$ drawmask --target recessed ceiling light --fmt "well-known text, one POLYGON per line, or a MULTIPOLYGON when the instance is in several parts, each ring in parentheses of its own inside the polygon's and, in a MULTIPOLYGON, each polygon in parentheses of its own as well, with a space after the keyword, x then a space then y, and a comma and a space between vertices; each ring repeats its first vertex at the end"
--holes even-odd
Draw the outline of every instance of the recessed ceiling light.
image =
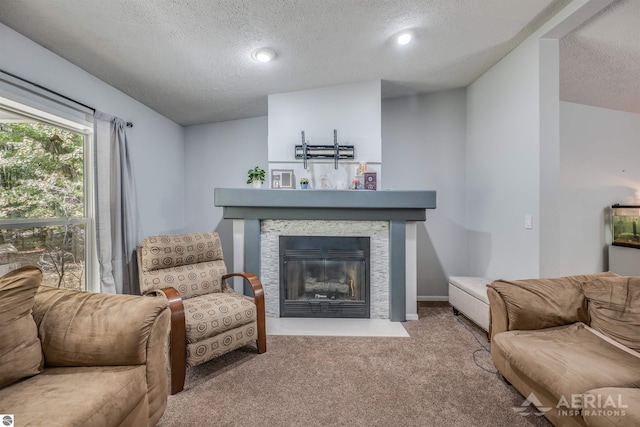
POLYGON ((268 62, 274 59, 276 55, 275 51, 269 48, 259 48, 261 49, 254 50, 251 55, 253 59, 259 62, 268 62))
POLYGON ((413 38, 412 33, 407 31, 408 32, 403 32, 399 34, 396 38, 397 43, 401 45, 405 45, 409 43, 412 39, 413 38))

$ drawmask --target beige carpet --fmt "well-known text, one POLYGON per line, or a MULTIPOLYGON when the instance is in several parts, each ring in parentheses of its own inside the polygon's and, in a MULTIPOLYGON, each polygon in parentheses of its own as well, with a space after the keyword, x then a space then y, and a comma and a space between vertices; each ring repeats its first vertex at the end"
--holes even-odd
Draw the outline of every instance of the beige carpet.
POLYGON ((187 371, 185 391, 169 397, 168 407, 158 426, 368 426, 551 426, 546 419, 534 415, 522 416, 513 410, 525 400, 518 392, 491 373, 478 366, 493 370, 489 354, 483 350, 474 351, 488 345, 485 333, 463 317, 454 317, 449 307, 422 304, 419 310, 419 320, 404 323, 410 338, 268 336, 268 353, 257 355, 254 348, 247 347, 187 371))

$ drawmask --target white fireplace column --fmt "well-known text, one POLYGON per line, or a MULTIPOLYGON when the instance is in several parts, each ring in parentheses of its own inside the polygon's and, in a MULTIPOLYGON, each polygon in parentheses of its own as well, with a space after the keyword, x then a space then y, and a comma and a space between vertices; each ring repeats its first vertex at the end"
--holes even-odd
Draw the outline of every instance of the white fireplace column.
POLYGON ((406 320, 418 320, 417 303, 417 226, 416 222, 406 222, 405 241, 406 246, 405 261, 405 275, 406 279, 405 283, 406 301, 405 312, 406 310, 406 320))

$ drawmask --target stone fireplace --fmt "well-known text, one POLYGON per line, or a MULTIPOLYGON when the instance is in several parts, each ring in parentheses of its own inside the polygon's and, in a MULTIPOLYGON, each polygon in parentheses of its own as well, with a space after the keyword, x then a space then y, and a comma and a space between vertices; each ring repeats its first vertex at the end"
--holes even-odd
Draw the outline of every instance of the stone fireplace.
MULTIPOLYGON (((249 271, 258 274, 263 284, 267 317, 281 318, 280 304, 281 296, 281 282, 280 237, 287 236, 365 237, 369 239, 369 319, 387 319, 393 322, 417 319, 417 266, 416 221, 426 221, 426 209, 435 209, 435 191, 371 191, 247 189, 228 189, 216 188, 214 192, 214 205, 224 207, 223 218, 234 220, 234 271, 249 271)), ((310 292, 314 285, 308 284, 309 294, 318 294, 317 300, 331 299, 331 292, 310 292)), ((334 284, 335 289, 339 289, 351 299, 351 295, 343 285, 334 284)), ((329 310, 330 305, 318 301, 321 311, 323 307, 329 310)))
POLYGON ((281 284, 280 243, 281 237, 290 236, 310 236, 360 237, 369 239, 368 273, 369 277, 368 295, 369 303, 369 316, 360 316, 375 319, 389 319, 389 256, 388 252, 389 240, 389 224, 385 221, 367 221, 287 220, 263 220, 260 228, 261 252, 261 279, 265 292, 265 302, 267 317, 281 317, 280 304, 282 298, 281 291, 281 284))

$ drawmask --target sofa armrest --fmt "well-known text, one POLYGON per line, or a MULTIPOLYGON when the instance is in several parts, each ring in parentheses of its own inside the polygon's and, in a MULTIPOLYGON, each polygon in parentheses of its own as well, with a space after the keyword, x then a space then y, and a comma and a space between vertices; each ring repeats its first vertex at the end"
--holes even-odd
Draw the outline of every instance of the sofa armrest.
POLYGON ((165 315, 166 321, 160 321, 159 317, 167 310, 168 302, 161 298, 148 298, 140 296, 107 294, 75 291, 41 286, 36 295, 32 314, 37 324, 46 366, 92 366, 137 365, 147 363, 149 338, 154 328, 160 328, 159 335, 166 334, 168 327, 168 315, 165 315))
POLYGON ((491 288, 487 288, 487 293, 489 301, 490 313, 490 340, 497 334, 504 331, 508 331, 508 316, 506 304, 498 292, 491 288))
MULTIPOLYGON (((170 331, 170 321, 171 313, 167 305, 156 318, 147 342, 146 374, 147 380, 149 407, 149 425, 152 426, 158 422, 166 410, 168 390, 167 362, 168 350, 167 348, 170 331)), ((167 304, 166 299, 163 304, 167 304)))
POLYGON ((145 295, 152 296, 162 296, 167 300, 170 310, 170 335, 169 348, 171 372, 171 395, 175 394, 183 390, 186 373, 186 321, 183 301, 178 291, 172 287, 164 287, 166 288, 155 289, 145 292, 145 295))
POLYGON ((36 294, 33 315, 37 325, 45 359, 45 364, 49 366, 98 366, 121 365, 146 365, 147 397, 149 404, 149 425, 153 425, 160 419, 166 408, 168 387, 165 350, 169 329, 170 313, 167 300, 163 298, 150 298, 139 296, 80 292, 41 286, 36 294))

